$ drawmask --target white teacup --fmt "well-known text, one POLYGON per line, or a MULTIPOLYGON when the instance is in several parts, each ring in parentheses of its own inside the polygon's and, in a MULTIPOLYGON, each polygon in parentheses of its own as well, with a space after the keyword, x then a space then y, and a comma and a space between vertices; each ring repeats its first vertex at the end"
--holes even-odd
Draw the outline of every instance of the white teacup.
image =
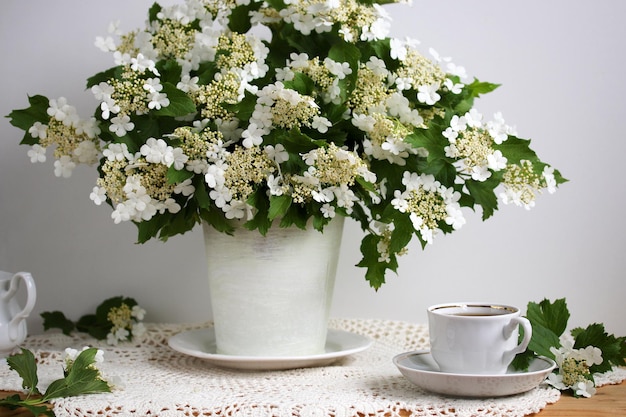
POLYGON ((504 374, 516 355, 524 351, 530 341, 532 330, 530 322, 521 316, 519 308, 498 304, 470 302, 472 303, 452 303, 435 305, 428 308, 428 313, 431 353, 442 372, 468 374, 504 374), (518 344, 518 326, 523 328, 523 340, 518 344))

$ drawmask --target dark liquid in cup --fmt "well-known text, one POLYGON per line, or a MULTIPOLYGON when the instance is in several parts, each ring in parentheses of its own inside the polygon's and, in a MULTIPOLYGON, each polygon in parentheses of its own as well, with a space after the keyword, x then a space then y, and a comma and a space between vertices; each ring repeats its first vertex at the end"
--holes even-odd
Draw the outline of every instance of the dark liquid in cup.
POLYGON ((491 316, 498 315, 498 313, 489 314, 475 313, 456 313, 450 315, 457 316, 491 316))
POLYGON ((449 314, 452 316, 461 316, 482 317, 496 316, 500 315, 507 314, 507 311, 491 311, 486 313, 484 312, 462 312, 449 314))

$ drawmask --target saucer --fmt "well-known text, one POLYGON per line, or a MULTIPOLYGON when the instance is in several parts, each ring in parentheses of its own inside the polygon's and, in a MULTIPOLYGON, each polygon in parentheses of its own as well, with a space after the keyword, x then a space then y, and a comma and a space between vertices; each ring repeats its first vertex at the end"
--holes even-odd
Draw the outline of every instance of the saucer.
POLYGON ((528 391, 538 386, 556 366, 555 362, 549 358, 541 357, 534 358, 531 362, 527 371, 519 371, 509 368, 506 374, 492 375, 445 373, 441 371, 429 351, 414 351, 400 354, 394 357, 393 361, 403 375, 412 383, 425 390, 445 395, 469 397, 492 397, 512 395, 528 391))
POLYGON ((372 340, 366 336, 337 329, 328 329, 324 353, 314 355, 282 357, 262 356, 244 356, 221 354, 217 353, 215 333, 213 328, 204 328, 181 332, 171 337, 168 341, 169 347, 181 353, 206 360, 215 365, 229 368, 247 370, 280 370, 307 367, 322 366, 332 363, 338 359, 364 350, 371 346, 372 340))

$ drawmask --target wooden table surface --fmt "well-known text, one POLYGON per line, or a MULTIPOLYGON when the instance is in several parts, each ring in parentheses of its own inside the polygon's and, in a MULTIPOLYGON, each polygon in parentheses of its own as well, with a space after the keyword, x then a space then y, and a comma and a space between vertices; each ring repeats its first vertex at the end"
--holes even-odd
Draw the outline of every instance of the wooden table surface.
MULTIPOLYGON (((597 392, 592 398, 575 398, 568 395, 562 395, 560 400, 556 403, 547 405, 541 412, 532 415, 529 417, 622 417, 626 416, 626 380, 620 384, 616 385, 608 385, 598 388, 597 392)), ((0 406, 0 417, 33 417, 30 413, 20 410, 11 411, 0 406)), ((13 393, 10 392, 0 391, 0 399, 13 393)))

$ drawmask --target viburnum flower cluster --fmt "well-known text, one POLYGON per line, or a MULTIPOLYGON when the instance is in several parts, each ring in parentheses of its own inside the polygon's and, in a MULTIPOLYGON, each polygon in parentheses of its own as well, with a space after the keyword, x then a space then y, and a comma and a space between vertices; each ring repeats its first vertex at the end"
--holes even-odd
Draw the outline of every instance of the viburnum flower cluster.
POLYGON ((554 354, 558 369, 549 375, 547 382, 551 385, 560 390, 571 390, 576 397, 590 397, 594 395, 596 391, 594 378, 589 368, 603 363, 602 352, 599 348, 592 346, 588 346, 584 348, 574 349, 574 341, 569 337, 562 337, 560 348, 551 347, 550 351, 554 354))
POLYGON ((113 67, 90 78, 87 83, 98 105, 93 116, 83 120, 65 98, 30 97, 30 108, 11 112, 12 123, 26 132, 22 143, 32 146, 28 153, 32 162, 45 162, 47 149, 54 150, 54 175, 69 177, 77 164, 97 164, 100 176, 90 195, 95 204, 111 204, 114 223, 133 221, 139 228, 139 242, 156 237, 164 240, 204 222, 224 232, 232 232, 235 219, 244 222, 247 228, 265 233, 274 220, 284 227, 304 227, 309 220, 319 231, 337 215, 357 219, 365 233, 361 247, 367 279, 375 289, 384 283, 386 270, 393 270, 414 235, 426 246, 438 235, 459 229, 466 221, 463 208, 482 207, 483 220, 493 215, 499 201, 531 208, 539 192, 552 192, 564 181, 559 172, 540 160, 498 113, 489 121, 474 106, 474 99, 498 86, 468 78, 463 68, 431 51, 431 59, 418 50, 418 41, 390 38, 391 18, 379 4, 363 0, 189 0, 171 7, 152 6, 146 28, 123 34, 114 23, 108 36, 96 39, 96 46, 112 55, 113 67))
POLYGON ((107 335, 107 343, 110 345, 117 345, 119 341, 125 341, 140 337, 144 335, 146 331, 144 324, 142 321, 146 313, 144 309, 137 305, 130 307, 123 302, 119 307, 112 307, 109 311, 107 318, 112 326, 107 335))

